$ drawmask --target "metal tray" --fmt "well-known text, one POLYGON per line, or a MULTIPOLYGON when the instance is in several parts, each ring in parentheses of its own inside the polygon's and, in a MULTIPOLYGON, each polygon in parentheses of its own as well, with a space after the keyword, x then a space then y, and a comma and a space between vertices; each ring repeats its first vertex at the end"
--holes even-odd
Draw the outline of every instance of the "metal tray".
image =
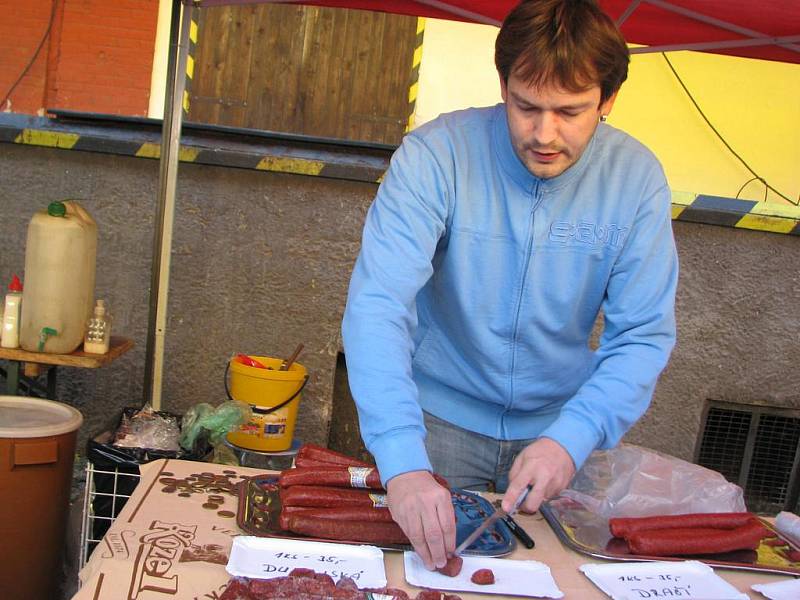
MULTIPOLYGON (((358 544, 364 542, 311 538, 280 529, 277 524, 281 508, 276 475, 271 474, 253 476, 240 486, 237 522, 241 529, 251 535, 263 537, 273 537, 289 539, 308 539, 337 543, 353 543, 358 544)), ((465 539, 488 516, 494 512, 494 508, 490 502, 475 493, 453 487, 451 493, 456 519, 456 531, 457 543, 465 539)), ((497 557, 510 554, 516 546, 516 541, 507 525, 499 520, 495 526, 486 531, 468 550, 464 551, 463 555, 497 557)), ((385 550, 403 551, 412 549, 410 545, 398 544, 387 544, 379 547, 385 550)))
MULTIPOLYGON (((790 560, 782 547, 769 545, 763 540, 757 550, 744 550, 712 555, 702 555, 671 557, 657 557, 637 555, 631 553, 624 539, 613 537, 609 531, 608 520, 588 511, 581 505, 570 499, 560 498, 545 503, 540 507, 540 511, 559 539, 572 550, 595 558, 618 561, 668 561, 697 560, 713 567, 792 575, 800 575, 800 562, 790 560)), ((772 524, 761 519, 762 524, 778 538, 786 543, 784 547, 797 550, 794 544, 778 533, 772 524)))

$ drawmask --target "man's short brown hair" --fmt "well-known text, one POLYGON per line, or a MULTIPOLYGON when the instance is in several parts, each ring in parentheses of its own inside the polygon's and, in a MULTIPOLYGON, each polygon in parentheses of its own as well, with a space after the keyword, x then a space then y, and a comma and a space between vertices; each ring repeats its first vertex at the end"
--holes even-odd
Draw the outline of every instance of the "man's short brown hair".
POLYGON ((568 91, 579 92, 593 85, 600 85, 602 103, 617 91, 627 77, 629 52, 624 39, 613 21, 600 8, 594 0, 523 0, 505 18, 496 40, 495 63, 499 73, 506 82, 512 73, 530 85, 556 84, 568 91))

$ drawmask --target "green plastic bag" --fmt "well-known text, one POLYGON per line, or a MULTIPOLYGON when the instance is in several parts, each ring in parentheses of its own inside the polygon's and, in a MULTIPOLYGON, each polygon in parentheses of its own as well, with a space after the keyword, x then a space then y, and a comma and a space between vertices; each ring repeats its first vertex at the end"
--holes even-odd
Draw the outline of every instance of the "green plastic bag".
POLYGON ((197 438, 206 432, 210 444, 215 447, 222 441, 227 433, 245 423, 251 419, 252 413, 250 406, 246 403, 235 401, 227 401, 214 408, 209 403, 201 403, 191 407, 183 417, 181 437, 179 442, 182 448, 189 450, 193 448, 197 438))

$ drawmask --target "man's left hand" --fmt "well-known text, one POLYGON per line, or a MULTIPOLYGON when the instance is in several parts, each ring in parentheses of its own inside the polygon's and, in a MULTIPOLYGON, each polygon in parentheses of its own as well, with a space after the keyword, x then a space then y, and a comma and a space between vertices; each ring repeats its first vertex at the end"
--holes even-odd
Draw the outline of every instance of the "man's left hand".
POLYGON ((511 509, 516 500, 528 484, 534 485, 520 509, 533 514, 544 500, 554 497, 566 488, 575 474, 575 466, 569 453, 558 443, 551 439, 542 437, 536 440, 526 447, 516 458, 509 473, 509 485, 502 501, 502 508, 507 511, 511 509))

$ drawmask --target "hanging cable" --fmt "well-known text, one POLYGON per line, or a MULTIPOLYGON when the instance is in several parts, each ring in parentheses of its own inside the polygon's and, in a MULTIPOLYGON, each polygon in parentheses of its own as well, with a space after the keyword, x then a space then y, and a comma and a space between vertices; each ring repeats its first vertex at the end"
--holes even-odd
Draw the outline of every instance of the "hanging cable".
POLYGON ((48 25, 33 55, 27 65, 0 102, 0 111, 4 106, 17 86, 27 74, 32 66, 35 62, 45 42, 48 38, 50 34, 54 20, 58 0, 52 0, 50 17, 48 25))
POLYGON ((710 121, 692 95, 669 59, 663 51, 661 54, 675 77, 692 103, 706 123, 730 152, 736 157, 753 176, 753 177, 744 184, 737 194, 737 198, 746 185, 755 180, 762 182, 765 187, 765 202, 766 200, 766 190, 771 191, 795 206, 800 205, 800 200, 796 202, 769 185, 766 180, 757 174, 749 165, 728 143, 710 121))

